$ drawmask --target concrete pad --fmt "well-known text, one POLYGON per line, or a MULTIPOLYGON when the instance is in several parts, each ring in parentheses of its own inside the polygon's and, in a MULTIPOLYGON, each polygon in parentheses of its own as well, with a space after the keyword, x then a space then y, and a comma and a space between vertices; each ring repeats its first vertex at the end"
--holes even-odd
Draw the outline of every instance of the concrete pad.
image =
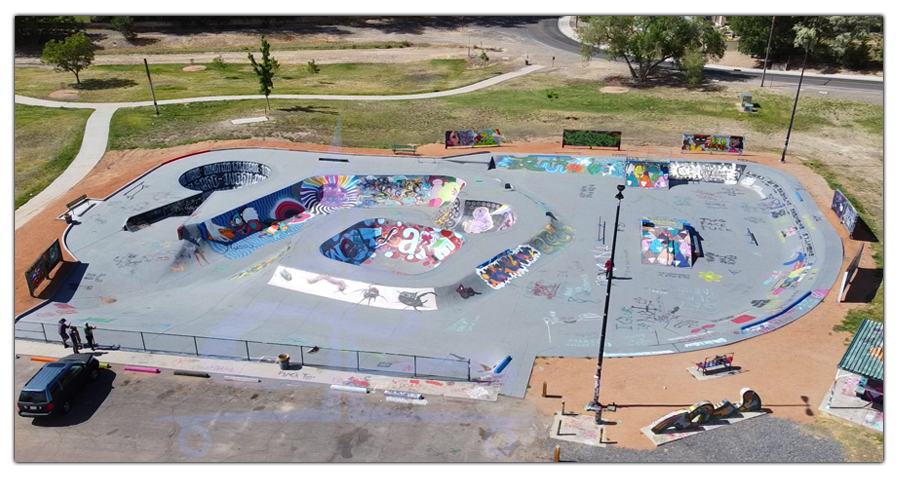
POLYGON ((845 420, 858 424, 875 431, 884 433, 884 412, 873 407, 871 402, 863 400, 855 395, 855 390, 860 380, 860 376, 844 370, 840 370, 832 386, 820 405, 819 410, 845 420))
POLYGON ((231 124, 242 124, 262 122, 268 121, 268 117, 256 117, 252 118, 238 119, 231 120, 231 124))
POLYGON ((741 416, 718 420, 698 427, 694 430, 684 431, 673 431, 660 434, 655 434, 650 430, 651 426, 644 427, 640 431, 647 437, 657 446, 688 437, 696 435, 702 432, 713 430, 736 424, 740 422, 766 414, 766 412, 745 412, 740 415, 741 416))
POLYGON ((556 413, 552 424, 549 431, 550 438, 560 440, 578 443, 593 446, 604 447, 607 445, 601 442, 603 435, 605 426, 596 424, 595 419, 593 415, 563 415, 556 413))

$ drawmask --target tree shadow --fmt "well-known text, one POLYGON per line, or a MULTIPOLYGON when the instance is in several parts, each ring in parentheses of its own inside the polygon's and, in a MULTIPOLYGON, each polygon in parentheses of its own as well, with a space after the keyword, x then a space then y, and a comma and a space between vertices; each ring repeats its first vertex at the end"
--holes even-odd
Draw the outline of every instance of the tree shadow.
POLYGON ((850 282, 849 288, 843 302, 852 303, 869 303, 874 299, 877 292, 883 281, 884 272, 883 269, 867 269, 859 268, 850 282))
POLYGON ((136 81, 130 79, 112 78, 100 79, 92 78, 82 80, 80 83, 73 85, 73 88, 80 90, 97 90, 123 88, 133 87, 137 85, 136 81))
POLYGON ((323 114, 334 115, 338 114, 338 112, 330 110, 330 108, 322 106, 316 106, 312 105, 308 106, 299 106, 295 105, 295 106, 288 108, 277 108, 278 111, 291 112, 319 113, 323 114))
MULTIPOLYGON (((643 83, 630 77, 617 76, 607 77, 602 80, 605 84, 621 86, 634 89, 668 88, 677 89, 687 89, 683 74, 677 70, 664 68, 655 70, 643 83)), ((752 75, 733 75, 726 73, 720 75, 717 71, 715 75, 705 69, 703 82, 696 89, 703 92, 720 92, 727 88, 721 81, 736 82, 743 82, 750 79, 752 75)))
POLYGON ((131 46, 138 47, 144 47, 158 44, 160 40, 156 38, 142 38, 136 36, 130 39, 127 39, 127 43, 131 46))

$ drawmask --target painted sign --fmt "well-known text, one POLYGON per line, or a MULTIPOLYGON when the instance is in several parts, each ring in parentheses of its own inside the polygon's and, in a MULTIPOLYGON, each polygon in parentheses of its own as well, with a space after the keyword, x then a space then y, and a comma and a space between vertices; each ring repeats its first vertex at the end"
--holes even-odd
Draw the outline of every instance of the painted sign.
POLYGON ((742 154, 744 147, 744 136, 721 136, 709 135, 683 134, 682 151, 691 151, 727 153, 733 153, 742 154))
POLYGON ((58 239, 52 243, 36 262, 24 272, 30 295, 33 295, 36 288, 47 278, 54 267, 62 261, 61 252, 61 247, 58 239))
POLYGON ((859 217, 857 211, 841 192, 840 190, 835 190, 831 207, 832 211, 840 218, 842 224, 846 227, 852 238, 859 217))
POLYGON ((375 285, 301 270, 278 266, 268 284, 291 290, 359 305, 399 310, 411 309, 417 311, 437 311, 437 296, 433 288, 404 288, 375 285))
POLYGON ((445 147, 466 146, 472 147, 479 146, 493 146, 501 144, 502 135, 499 129, 484 129, 482 130, 467 130, 445 131, 445 147))
POLYGON ((575 130, 564 130, 563 135, 562 146, 578 146, 599 147, 604 147, 621 149, 621 138, 622 132, 618 131, 613 131, 609 132, 605 131, 575 130))

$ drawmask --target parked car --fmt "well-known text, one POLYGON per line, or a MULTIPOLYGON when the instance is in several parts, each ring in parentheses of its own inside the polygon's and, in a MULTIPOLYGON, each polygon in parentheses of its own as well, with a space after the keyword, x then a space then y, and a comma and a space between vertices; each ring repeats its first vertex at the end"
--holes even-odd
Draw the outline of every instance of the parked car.
POLYGON ((88 382, 97 379, 99 375, 99 361, 91 354, 74 354, 43 366, 24 386, 18 397, 18 412, 21 417, 37 417, 60 413, 66 414, 70 411, 72 397, 88 382))

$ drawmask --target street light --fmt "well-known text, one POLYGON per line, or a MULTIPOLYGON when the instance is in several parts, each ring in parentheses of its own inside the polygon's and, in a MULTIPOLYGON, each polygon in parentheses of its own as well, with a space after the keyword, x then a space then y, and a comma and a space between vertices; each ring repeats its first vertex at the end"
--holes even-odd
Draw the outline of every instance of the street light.
POLYGON ((607 324, 612 280, 617 278, 613 277, 614 262, 621 202, 624 197, 622 193, 625 189, 625 185, 616 185, 618 191, 614 198, 617 200, 617 205, 613 236, 613 240, 609 262, 606 271, 607 285, 600 340, 597 368, 595 376, 595 383, 593 400, 585 408, 586 411, 596 411, 596 420, 598 423, 602 422, 602 418, 601 414, 603 406, 599 401, 599 395, 600 389, 603 359, 604 355, 607 324))
POLYGON ((801 73, 799 78, 798 85, 789 126, 787 133, 784 147, 780 162, 781 163, 785 163, 785 157, 789 142, 790 136, 799 98, 806 63, 809 49, 812 42, 812 37, 810 37, 805 50, 804 58, 801 69, 801 73))
POLYGON ((764 62, 764 67, 762 76, 761 87, 765 86, 764 85, 765 79, 768 62, 769 49, 774 31, 775 17, 777 16, 773 16, 772 23, 770 28, 770 32, 767 44, 765 57, 764 62))

